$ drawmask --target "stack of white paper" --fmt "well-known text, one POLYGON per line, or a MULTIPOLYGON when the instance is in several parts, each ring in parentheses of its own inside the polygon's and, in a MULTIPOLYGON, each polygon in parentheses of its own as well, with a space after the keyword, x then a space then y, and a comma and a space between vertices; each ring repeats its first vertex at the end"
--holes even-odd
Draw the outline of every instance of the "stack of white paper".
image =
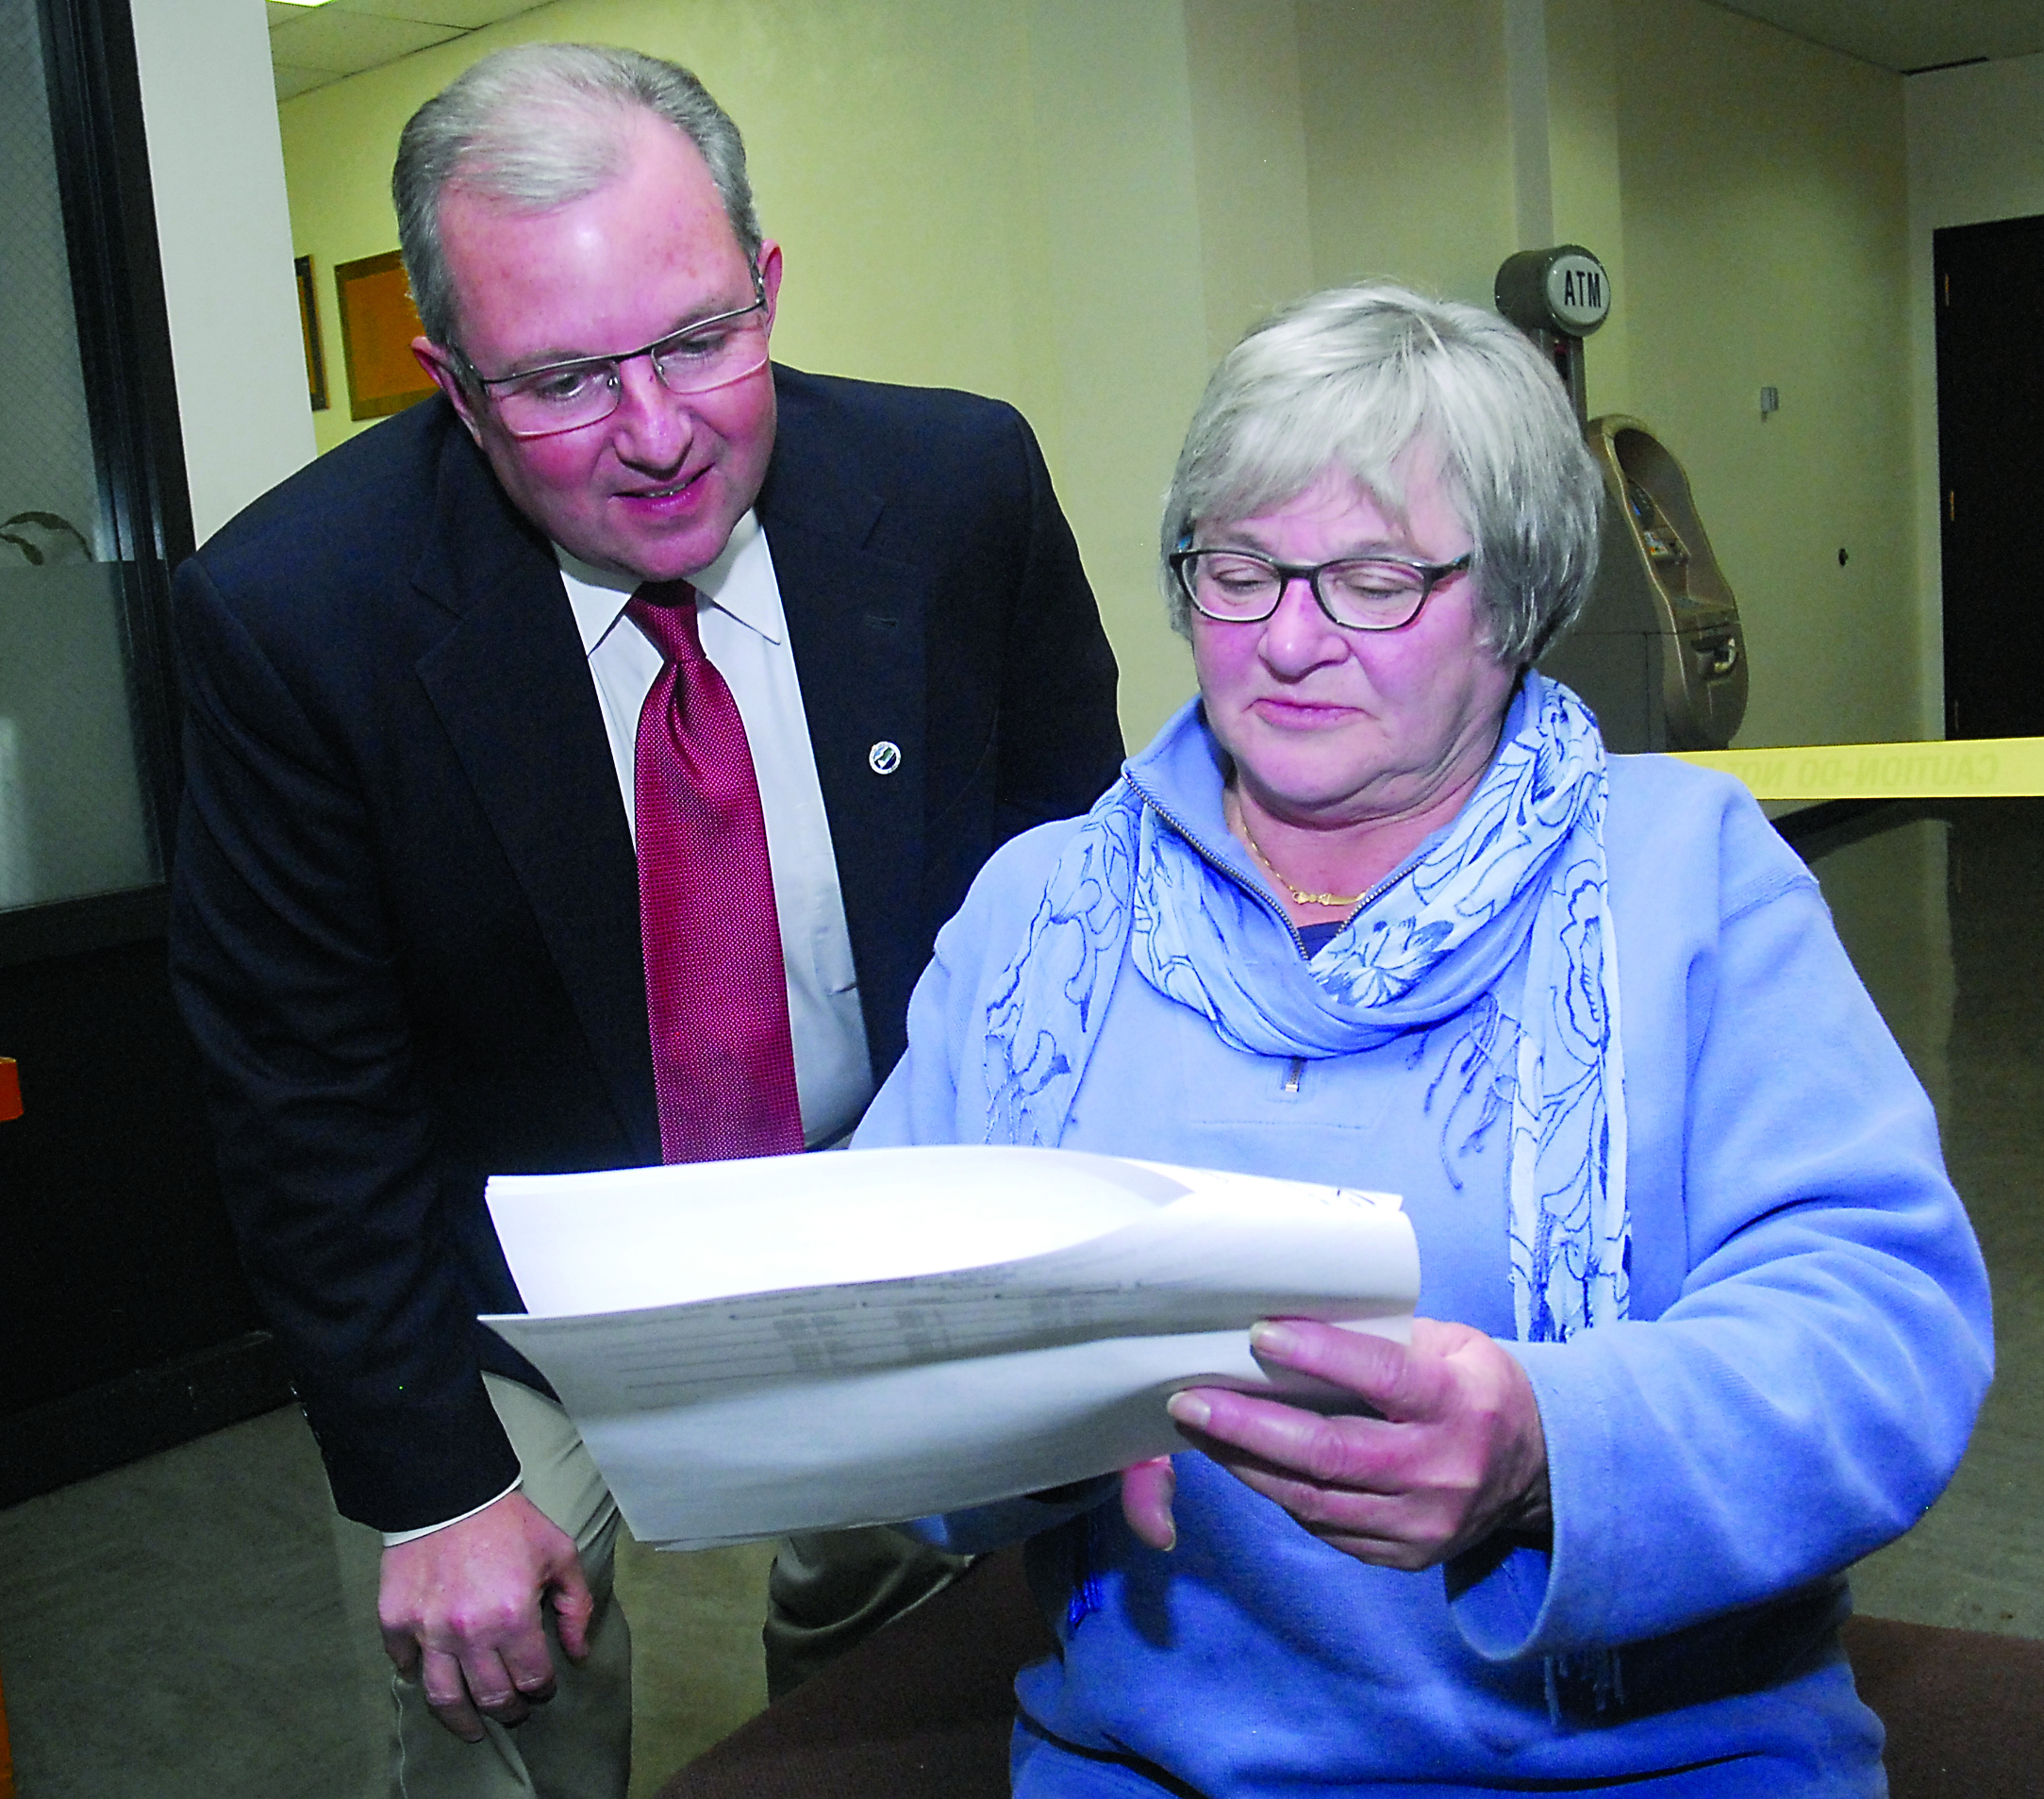
POLYGON ((1053 1150, 931 1146, 490 1181, 488 1203, 528 1313, 485 1319, 555 1385, 640 1541, 687 1547, 920 1516, 1064 1485, 1183 1447, 1163 1401, 1187 1385, 1272 1386, 1248 1351, 1247 1326, 1267 1315, 1307 1316, 1404 1338, 1419 1289, 1418 1249, 1395 1197, 1053 1150))

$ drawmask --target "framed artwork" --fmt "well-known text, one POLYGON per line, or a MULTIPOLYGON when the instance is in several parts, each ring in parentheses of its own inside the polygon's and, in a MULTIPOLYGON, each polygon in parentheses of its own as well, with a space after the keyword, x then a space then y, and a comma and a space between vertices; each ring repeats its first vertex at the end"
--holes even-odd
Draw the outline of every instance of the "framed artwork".
POLYGON ((311 258, 307 255, 295 258, 294 262, 305 356, 308 383, 310 408, 315 411, 328 409, 329 400, 321 338, 311 258))
POLYGON ((338 264, 334 269, 352 420, 362 421, 391 415, 430 395, 436 391, 410 353, 411 341, 423 333, 398 251, 338 264))

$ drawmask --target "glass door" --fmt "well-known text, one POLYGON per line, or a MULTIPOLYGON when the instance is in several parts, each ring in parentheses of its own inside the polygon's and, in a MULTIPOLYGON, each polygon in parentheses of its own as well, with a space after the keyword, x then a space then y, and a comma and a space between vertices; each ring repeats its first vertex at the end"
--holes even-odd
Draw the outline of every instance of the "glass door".
POLYGON ((10 1453, 0 1460, 0 1506, 175 1441, 288 1397, 240 1272, 218 1192, 194 1055, 170 1004, 163 935, 177 778, 168 614, 170 568, 192 544, 133 40, 125 0, 0 0, 0 1054, 17 1062, 23 1113, 0 1125, 0 1421, 10 1453))
POLYGON ((0 0, 0 912, 143 889, 163 879, 167 795, 173 791, 158 603, 171 545, 152 512, 150 489, 182 488, 182 466, 160 467, 137 494, 133 463, 172 446, 135 440, 139 396, 109 391, 96 408, 87 371, 115 389, 148 348, 141 341, 80 342, 136 310, 137 296, 115 286, 134 270, 107 265, 122 221, 119 198, 105 192, 113 145, 103 141, 113 96, 67 93, 90 70, 95 22, 27 0, 0 0), (67 232, 67 211, 87 228, 67 232))

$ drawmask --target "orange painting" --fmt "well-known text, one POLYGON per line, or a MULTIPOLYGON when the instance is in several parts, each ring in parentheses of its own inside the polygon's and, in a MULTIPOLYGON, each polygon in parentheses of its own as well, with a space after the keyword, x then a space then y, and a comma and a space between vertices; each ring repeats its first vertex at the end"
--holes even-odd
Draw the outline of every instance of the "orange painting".
POLYGON ((335 273, 352 419, 359 421, 382 417, 401 410, 436 391, 411 354, 410 343, 423 333, 398 251, 336 265, 335 273))

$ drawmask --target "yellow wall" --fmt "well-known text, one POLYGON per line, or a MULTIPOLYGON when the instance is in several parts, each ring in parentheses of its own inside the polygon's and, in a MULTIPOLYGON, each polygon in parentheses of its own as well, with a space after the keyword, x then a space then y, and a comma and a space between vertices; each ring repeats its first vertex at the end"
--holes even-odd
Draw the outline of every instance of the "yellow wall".
MULTIPOLYGON (((789 255, 777 354, 801 366, 877 378, 953 384, 1013 399, 1038 426, 1124 668, 1123 726, 1140 743, 1191 686, 1184 647, 1164 629, 1151 570, 1158 502, 1186 421, 1210 363, 1266 306, 1316 285, 1380 274, 1480 304, 1518 238, 1530 179, 1512 104, 1544 142, 1539 193, 1555 238, 1587 242, 1612 268, 1617 309, 1588 351, 1591 407, 1642 414, 1683 460, 1750 624, 1755 675, 1745 743, 1912 735, 1919 706, 1906 391, 1901 80, 1693 0, 558 0, 505 25, 289 102, 282 108, 296 249, 316 256, 333 343, 331 265, 394 245, 385 181, 398 129, 412 108, 485 49, 539 38, 623 42, 692 65, 745 130, 763 222, 789 255), (1543 47, 1534 110, 1507 65, 1507 20, 1543 47), (1758 424, 1760 384, 1782 389, 1783 413, 1758 424)), ((344 402, 321 422, 323 448, 348 432, 344 402)))
POLYGON ((1206 363, 1218 361, 1247 326, 1272 308, 1316 287, 1308 190, 1308 142, 1298 11, 1292 0, 1188 0, 1184 8, 1191 90, 1193 166, 1201 246, 1206 363))
POLYGON ((1313 276, 1319 286, 1386 275, 1440 295, 1488 306, 1497 266, 1514 248, 1512 173, 1501 10, 1495 0, 1301 0, 1298 9, 1307 144, 1313 276))
POLYGON ((1747 627, 1753 684, 1741 745, 1908 738, 1917 731, 1917 604, 1907 382, 1906 194, 1901 78, 1696 0, 1629 0, 1616 8, 1630 410, 1646 420, 1684 464, 1747 627), (1763 425, 1757 401, 1763 384, 1779 388, 1781 411, 1763 425))

